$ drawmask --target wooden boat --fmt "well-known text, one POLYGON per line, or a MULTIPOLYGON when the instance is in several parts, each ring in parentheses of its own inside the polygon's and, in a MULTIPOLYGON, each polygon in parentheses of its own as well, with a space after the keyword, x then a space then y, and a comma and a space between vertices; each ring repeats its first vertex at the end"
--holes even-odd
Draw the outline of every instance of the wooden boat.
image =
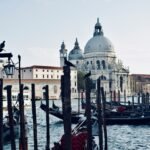
POLYGON ((105 118, 106 124, 109 125, 116 125, 114 124, 119 125, 150 125, 150 116, 141 116, 137 117, 115 117, 105 118))
MULTIPOLYGON (((54 105, 56 106, 52 105, 54 106, 49 108, 49 113, 54 116, 62 120, 63 120, 63 114, 62 110, 60 110, 58 106, 54 105)), ((76 124, 76 122, 77 124, 79 120, 84 116, 83 113, 80 112, 79 114, 77 111, 72 111, 71 122, 76 124)), ((42 103, 41 102, 40 108, 44 111, 46 111, 46 105, 42 103)))
MULTIPOLYGON (((3 139, 4 143, 11 141, 10 140, 10 130, 9 119, 7 115, 3 118, 3 139)), ((20 129, 19 125, 20 127, 19 120, 19 110, 15 107, 13 107, 13 120, 14 124, 13 128, 14 126, 14 131, 15 137, 14 138, 20 137, 19 136, 19 127, 20 129)))
MULTIPOLYGON (((87 144, 88 134, 86 124, 86 120, 86 119, 79 122, 78 123, 72 131, 71 134, 72 146, 72 150, 78 150, 76 149, 80 150, 87 149, 87 144)), ((64 135, 62 135, 62 136, 59 141, 60 142, 54 142, 54 147, 53 145, 52 150, 60 150, 65 149, 65 145, 68 143, 65 143, 64 135)), ((95 136, 92 136, 92 150, 97 150, 99 149, 98 146, 95 141, 95 136)))

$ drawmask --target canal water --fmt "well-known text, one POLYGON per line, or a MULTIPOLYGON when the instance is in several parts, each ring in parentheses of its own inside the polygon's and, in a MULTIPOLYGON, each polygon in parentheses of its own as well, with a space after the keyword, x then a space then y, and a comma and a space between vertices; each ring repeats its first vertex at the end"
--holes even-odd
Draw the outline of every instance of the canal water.
MULTIPOLYGON (((150 150, 150 125, 136 126, 121 125, 123 126, 116 125, 112 125, 114 126, 107 126, 108 142, 108 150, 150 150)), ((46 140, 46 116, 45 112, 40 109, 40 101, 36 101, 37 121, 37 125, 38 145, 38 149, 41 150, 45 150, 46 140)), ((54 146, 53 145, 53 142, 58 141, 59 141, 63 133, 63 122, 60 120, 50 115, 50 147, 54 146)), ((31 107, 27 107, 29 108, 25 108, 25 113, 27 117, 28 125, 28 150, 34 150, 33 139, 33 131, 32 112, 31 107)), ((77 100, 73 100, 72 103, 72 108, 73 110, 77 110, 78 102, 77 100)), ((4 150, 11 150, 10 145, 10 143, 8 143, 4 145, 4 150)), ((61 106, 61 102, 62 101, 59 100, 55 101, 55 105, 61 106)), ((18 140, 17 138, 16 142, 17 148, 18 146, 18 140)), ((52 103, 52 101, 51 100, 50 103, 50 107, 52 103)), ((76 125, 72 125, 72 129, 74 126, 76 125)))

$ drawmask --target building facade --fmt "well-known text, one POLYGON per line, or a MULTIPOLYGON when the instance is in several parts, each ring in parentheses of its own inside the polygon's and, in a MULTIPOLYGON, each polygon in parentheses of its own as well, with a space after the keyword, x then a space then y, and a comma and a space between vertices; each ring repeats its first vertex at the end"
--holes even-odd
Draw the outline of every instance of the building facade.
POLYGON ((137 93, 150 93, 150 75, 144 74, 131 74, 130 77, 130 86, 131 92, 133 95, 137 93))
MULTIPOLYGON (((23 84, 29 88, 29 91, 31 91, 31 84, 35 84, 36 97, 39 98, 43 98, 43 94, 42 87, 46 85, 49 85, 49 98, 52 99, 58 99, 60 98, 61 86, 60 88, 61 75, 63 75, 63 71, 62 67, 48 66, 41 66, 36 65, 32 66, 21 68, 21 74, 22 84, 23 84)), ((18 71, 19 70, 16 70, 14 75, 12 76, 5 76, 7 75, 3 74, 4 83, 4 86, 8 85, 12 85, 12 89, 14 92, 19 91, 18 71)), ((71 70, 71 96, 72 98, 76 98, 77 96, 77 71, 75 70, 71 70)))

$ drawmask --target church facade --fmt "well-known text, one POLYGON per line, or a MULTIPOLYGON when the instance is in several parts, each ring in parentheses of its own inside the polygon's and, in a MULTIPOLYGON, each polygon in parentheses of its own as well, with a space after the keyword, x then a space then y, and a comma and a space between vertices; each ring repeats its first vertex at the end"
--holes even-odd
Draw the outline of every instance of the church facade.
POLYGON ((87 41, 86 45, 85 43, 84 51, 80 48, 78 40, 76 39, 74 47, 67 55, 67 51, 64 42, 62 43, 60 53, 60 66, 61 66, 65 65, 63 63, 64 57, 67 57, 69 61, 76 65, 78 71, 82 71, 85 73, 89 73, 87 72, 91 71, 91 78, 93 81, 93 83, 96 83, 96 81, 99 77, 101 79, 101 83, 105 90, 107 94, 111 91, 115 91, 126 92, 126 94, 130 94, 128 79, 129 72, 129 68, 124 66, 122 62, 123 61, 118 60, 115 51, 114 47, 110 40, 106 37, 104 35, 101 24, 100 23, 98 18, 94 28, 94 30, 93 37, 87 41))

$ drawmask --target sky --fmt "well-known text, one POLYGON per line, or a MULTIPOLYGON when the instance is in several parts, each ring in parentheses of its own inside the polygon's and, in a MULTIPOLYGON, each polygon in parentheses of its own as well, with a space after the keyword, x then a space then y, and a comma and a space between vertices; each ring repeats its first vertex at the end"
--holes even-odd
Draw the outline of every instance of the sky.
POLYGON ((5 45, 6 52, 11 52, 13 55, 13 62, 18 62, 17 58, 18 54, 21 55, 21 66, 24 67, 34 65, 42 65, 59 66, 59 51, 62 43, 64 40, 68 52, 73 49, 76 37, 77 38, 81 49, 84 51, 84 48, 89 39, 93 37, 94 27, 98 17, 99 19, 105 36, 113 43, 117 57, 123 61, 124 66, 129 66, 130 73, 146 74, 150 74, 150 4, 150 0, 0 0, 0 42, 6 40, 6 47, 5 45))

